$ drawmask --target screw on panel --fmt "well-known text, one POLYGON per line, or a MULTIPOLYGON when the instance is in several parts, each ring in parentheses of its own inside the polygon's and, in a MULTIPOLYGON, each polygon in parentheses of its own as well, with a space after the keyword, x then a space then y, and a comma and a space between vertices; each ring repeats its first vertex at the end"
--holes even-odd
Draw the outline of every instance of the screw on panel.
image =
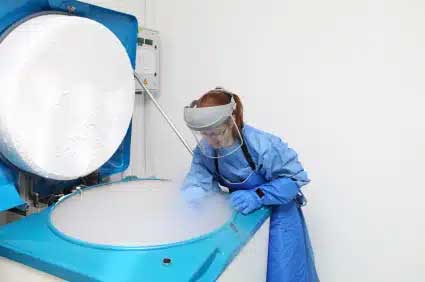
POLYGON ((172 263, 172 260, 169 258, 164 258, 162 262, 163 265, 168 266, 172 263))
POLYGON ((230 226, 232 230, 236 233, 240 232, 239 231, 237 227, 234 223, 230 223, 230 226))
POLYGON ((68 13, 72 14, 76 11, 76 7, 74 6, 67 6, 67 9, 68 13))

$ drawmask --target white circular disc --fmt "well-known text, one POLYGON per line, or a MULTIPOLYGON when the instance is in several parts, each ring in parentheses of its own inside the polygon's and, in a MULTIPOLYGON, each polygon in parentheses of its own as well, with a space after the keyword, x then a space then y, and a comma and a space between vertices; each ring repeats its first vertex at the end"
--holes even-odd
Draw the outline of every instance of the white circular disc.
POLYGON ((0 45, 0 152, 12 163, 22 169, 41 176, 61 180, 73 179, 90 174, 97 169, 111 157, 122 141, 128 129, 132 114, 134 99, 134 83, 132 66, 126 51, 119 40, 109 29, 97 22, 81 17, 61 15, 43 15, 31 19, 21 24, 8 35, 0 45))
POLYGON ((116 246, 151 246, 179 242, 195 238, 213 231, 224 225, 233 216, 226 195, 215 193, 208 197, 196 208, 188 206, 179 194, 179 185, 173 182, 152 180, 153 181, 133 181, 106 185, 84 191, 82 195, 77 193, 59 203, 53 210, 51 214, 51 221, 54 227, 64 234, 72 238, 91 243, 116 246))

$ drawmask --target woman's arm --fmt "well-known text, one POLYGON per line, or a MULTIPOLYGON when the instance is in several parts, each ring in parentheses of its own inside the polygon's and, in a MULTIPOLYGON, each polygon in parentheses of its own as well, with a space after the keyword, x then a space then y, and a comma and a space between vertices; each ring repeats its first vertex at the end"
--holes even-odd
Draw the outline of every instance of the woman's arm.
POLYGON ((267 134, 262 134, 256 137, 251 147, 256 152, 258 172, 265 178, 267 182, 251 190, 241 190, 232 193, 230 199, 231 204, 234 209, 244 214, 248 214, 264 205, 282 205, 288 203, 296 198, 301 186, 305 185, 310 181, 307 175, 299 161, 296 152, 288 147, 280 138, 267 134))
POLYGON ((208 170, 203 161, 199 148, 195 148, 194 152, 191 167, 187 175, 186 176, 181 189, 184 197, 186 201, 191 202, 195 202, 199 201, 210 193, 215 192, 219 190, 217 182, 214 178, 213 174, 208 170))
POLYGON ((297 153, 278 137, 272 136, 268 142, 264 142, 268 146, 262 146, 263 150, 258 159, 259 170, 268 182, 258 187, 263 191, 264 195, 261 200, 263 205, 278 205, 285 204, 295 199, 301 186, 305 185, 311 181, 308 178, 307 174, 298 159, 297 153))

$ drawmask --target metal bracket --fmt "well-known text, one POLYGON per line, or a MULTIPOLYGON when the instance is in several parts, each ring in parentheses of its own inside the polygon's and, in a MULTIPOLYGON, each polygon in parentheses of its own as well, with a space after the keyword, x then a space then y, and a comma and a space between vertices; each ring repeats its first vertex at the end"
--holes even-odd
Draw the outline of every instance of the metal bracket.
POLYGON ((193 152, 190 146, 187 142, 183 136, 162 108, 161 106, 154 97, 150 91, 144 84, 141 77, 140 77, 138 73, 134 72, 134 76, 136 80, 143 89, 143 91, 151 100, 157 108, 161 114, 175 133, 186 148, 191 155, 193 155, 193 152))

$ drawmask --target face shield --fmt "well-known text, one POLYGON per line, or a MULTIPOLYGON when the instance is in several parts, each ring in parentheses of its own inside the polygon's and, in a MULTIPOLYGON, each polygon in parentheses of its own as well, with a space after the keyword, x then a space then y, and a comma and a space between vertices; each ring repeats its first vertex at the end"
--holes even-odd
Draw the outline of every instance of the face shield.
POLYGON ((201 151, 206 157, 213 158, 219 158, 227 156, 238 150, 242 145, 243 139, 238 127, 232 115, 234 110, 236 109, 236 104, 233 98, 232 98, 229 104, 209 107, 185 107, 184 112, 184 119, 188 127, 191 129, 194 136, 201 151))

